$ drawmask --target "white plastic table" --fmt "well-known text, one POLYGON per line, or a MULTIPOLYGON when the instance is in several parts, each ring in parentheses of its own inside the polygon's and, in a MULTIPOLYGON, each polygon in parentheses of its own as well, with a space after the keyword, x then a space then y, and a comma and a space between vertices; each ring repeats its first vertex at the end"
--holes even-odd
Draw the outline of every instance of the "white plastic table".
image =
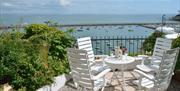
POLYGON ((113 77, 114 75, 120 84, 118 76, 120 74, 116 74, 115 71, 116 69, 121 70, 122 75, 123 85, 122 83, 123 90, 126 90, 125 83, 124 75, 125 65, 131 63, 133 63, 135 60, 135 58, 128 56, 124 56, 120 59, 121 58, 116 58, 112 56, 105 59, 105 61, 106 65, 112 69, 113 71, 113 77))

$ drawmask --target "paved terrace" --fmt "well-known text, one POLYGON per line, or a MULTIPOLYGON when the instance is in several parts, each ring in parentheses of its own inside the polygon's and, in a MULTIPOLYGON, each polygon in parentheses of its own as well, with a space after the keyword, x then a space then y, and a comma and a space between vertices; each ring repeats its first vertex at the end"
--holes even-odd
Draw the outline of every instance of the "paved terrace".
MULTIPOLYGON (((125 76, 125 80, 127 85, 126 89, 128 90, 126 91, 138 91, 138 90, 137 87, 138 89, 137 85, 133 84, 133 81, 138 79, 139 77, 139 75, 132 70, 135 69, 136 65, 141 63, 141 61, 140 60, 136 60, 136 61, 130 64, 127 64, 126 66, 127 68, 125 69, 127 69, 124 74, 125 76)), ((105 89, 103 90, 106 91, 123 91, 122 88, 121 83, 120 85, 116 79, 113 79, 111 85, 109 82, 107 85, 105 89)), ((59 91, 78 91, 73 83, 73 82, 72 78, 71 80, 67 82, 65 86, 59 89, 59 91)), ((172 79, 171 82, 171 83, 167 91, 180 91, 180 83, 172 79)), ((106 76, 107 79, 111 79, 113 74, 113 72, 109 72, 106 76)), ((122 79, 120 79, 118 80, 122 82, 122 79)), ((119 73, 121 73, 120 71, 119 73)))
MULTIPOLYGON (((139 75, 132 71, 127 71, 125 72, 126 82, 128 86, 127 87, 127 91, 138 91, 137 88, 137 86, 136 85, 132 83, 132 81, 137 79, 138 76, 139 75)), ((113 84, 107 84, 108 86, 103 90, 106 91, 123 91, 121 85, 122 84, 118 84, 117 80, 113 80, 112 83, 113 84)), ((61 91, 78 91, 74 85, 72 79, 71 80, 67 82, 65 86, 58 90, 61 91)), ((180 91, 180 83, 176 82, 178 81, 173 80, 172 81, 167 91, 180 91)), ((112 76, 112 72, 108 73, 110 74, 107 74, 106 78, 111 78, 112 76)), ((119 80, 122 81, 122 79, 119 80)))

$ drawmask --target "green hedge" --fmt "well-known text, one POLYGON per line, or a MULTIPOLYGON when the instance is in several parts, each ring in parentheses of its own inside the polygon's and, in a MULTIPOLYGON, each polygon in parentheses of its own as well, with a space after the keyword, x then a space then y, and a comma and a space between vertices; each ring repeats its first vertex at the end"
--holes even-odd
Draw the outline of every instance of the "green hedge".
MULTIPOLYGON (((173 48, 175 48, 179 47, 180 49, 180 37, 176 38, 178 39, 173 40, 173 48)), ((178 58, 176 65, 176 70, 180 70, 180 52, 178 58)))
POLYGON ((28 91, 34 91, 39 88, 45 85, 51 84, 53 81, 55 76, 65 73, 69 73, 69 67, 66 55, 66 48, 69 47, 74 44, 74 39, 70 34, 70 32, 64 32, 53 27, 50 27, 46 25, 42 24, 34 24, 30 25, 25 28, 25 32, 23 33, 17 31, 7 32, 1 33, 0 38, 0 80, 1 84, 8 82, 13 88, 13 89, 21 91, 25 90, 28 91))

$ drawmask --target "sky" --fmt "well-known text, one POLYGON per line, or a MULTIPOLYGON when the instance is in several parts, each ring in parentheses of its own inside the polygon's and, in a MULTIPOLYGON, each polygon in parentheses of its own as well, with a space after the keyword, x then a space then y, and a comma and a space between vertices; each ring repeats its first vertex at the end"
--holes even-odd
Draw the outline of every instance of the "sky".
POLYGON ((176 14, 180 8, 180 0, 0 0, 0 13, 3 14, 49 14, 176 14))

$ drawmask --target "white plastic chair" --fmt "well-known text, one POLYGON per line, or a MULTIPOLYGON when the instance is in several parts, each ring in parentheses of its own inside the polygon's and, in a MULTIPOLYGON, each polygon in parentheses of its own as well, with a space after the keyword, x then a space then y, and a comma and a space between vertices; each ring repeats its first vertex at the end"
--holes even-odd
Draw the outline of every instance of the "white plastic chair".
MULTIPOLYGON (((173 40, 162 38, 157 38, 156 41, 154 49, 153 54, 150 60, 150 64, 149 65, 145 65, 143 60, 142 63, 141 64, 136 66, 139 70, 146 72, 155 72, 156 70, 157 69, 158 69, 160 63, 161 63, 163 52, 166 50, 171 49, 172 41, 173 40)), ((144 60, 146 59, 142 59, 144 60)))
POLYGON ((166 91, 171 81, 171 80, 173 73, 177 60, 179 52, 179 48, 175 48, 177 49, 166 50, 163 54, 162 56, 163 56, 161 60, 160 67, 158 69, 157 73, 153 75, 148 73, 146 73, 137 69, 133 70, 136 72, 140 74, 140 79, 133 82, 136 84, 137 84, 140 90, 142 89, 146 89, 145 91, 149 90, 154 91, 166 91))
POLYGON ((91 39, 90 37, 82 37, 84 38, 79 38, 77 39, 78 49, 86 50, 88 52, 88 56, 90 59, 90 61, 94 61, 94 56, 95 58, 92 46, 91 39))
POLYGON ((95 65, 91 67, 92 70, 94 74, 96 74, 100 71, 105 69, 108 67, 105 67, 105 65, 104 60, 103 60, 100 62, 95 61, 95 56, 97 57, 98 56, 103 58, 103 59, 108 56, 106 55, 94 55, 94 54, 92 46, 91 38, 89 37, 85 37, 81 38, 78 38, 77 41, 78 49, 86 50, 88 54, 89 62, 90 60, 90 65, 95 65))
MULTIPOLYGON (((72 73, 73 80, 78 86, 79 89, 80 87, 82 91, 83 89, 84 91, 88 90, 93 91, 97 91, 101 89, 103 91, 105 86, 106 86, 107 79, 105 79, 105 75, 112 69, 106 69, 102 71, 98 74, 97 75, 93 75, 91 72, 91 65, 88 65, 91 63, 89 63, 91 59, 89 58, 88 57, 88 52, 84 50, 75 49, 73 48, 69 48, 68 51, 68 57, 71 70, 71 75, 72 73)), ((80 89, 78 90, 79 91, 81 90, 80 89)))

